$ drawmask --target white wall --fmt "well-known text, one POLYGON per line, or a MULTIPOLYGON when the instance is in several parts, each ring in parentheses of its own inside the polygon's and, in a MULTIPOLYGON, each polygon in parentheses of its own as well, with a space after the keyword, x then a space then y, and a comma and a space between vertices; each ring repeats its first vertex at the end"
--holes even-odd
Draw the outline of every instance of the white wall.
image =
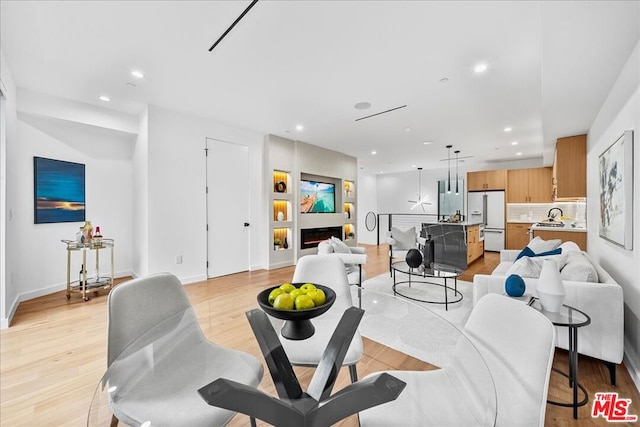
POLYGON ((377 244, 377 228, 372 231, 368 231, 365 225, 366 216, 368 212, 378 213, 377 177, 373 174, 369 174, 359 170, 356 191, 358 218, 357 235, 358 243, 373 244, 377 244))
POLYGON ((1 181, 0 190, 0 219, 1 223, 0 228, 0 255, 1 259, 0 264, 0 328, 7 328, 17 304, 18 290, 13 281, 16 260, 18 259, 18 253, 14 250, 7 251, 6 248, 13 248, 19 235, 15 228, 15 222, 13 222, 11 207, 15 198, 13 192, 9 193, 9 188, 14 181, 16 174, 16 167, 6 160, 12 155, 19 144, 17 137, 17 116, 16 89, 12 74, 3 52, 0 46, 0 79, 5 97, 2 101, 2 109, 3 121, 0 125, 0 177, 1 181))
POLYGON ((588 222, 588 245, 591 256, 623 287, 625 306, 625 362, 637 384, 640 388, 640 279, 640 215, 640 131, 640 44, 637 44, 633 52, 593 123, 588 136, 587 175, 587 217, 593 219, 588 222), (598 156, 626 130, 634 130, 634 181, 633 210, 634 214, 633 225, 633 251, 628 251, 599 237, 599 223, 600 213, 598 177, 599 173, 598 156))
MULTIPOLYGON (((62 119, 55 117, 55 112, 69 106, 70 101, 60 100, 60 108, 56 108, 56 98, 19 89, 17 93, 17 117, 15 134, 9 144, 7 156, 11 159, 7 169, 7 204, 9 229, 7 243, 15 256, 8 255, 7 318, 9 322, 18 302, 64 289, 66 285, 66 251, 61 239, 73 239, 81 223, 34 224, 33 179, 33 157, 37 156, 86 164, 86 218, 96 226, 100 226, 104 237, 116 239, 115 266, 116 276, 125 276, 131 273, 131 164, 132 134, 121 130, 115 130, 84 122, 73 121, 71 116, 62 119), (35 115, 33 109, 34 105, 46 105, 46 109, 40 108, 35 115), (42 104, 38 103, 38 98, 47 99, 42 104)), ((78 252, 72 258, 71 274, 74 279, 80 269, 81 260, 78 252)), ((88 269, 91 274, 94 267, 94 258, 89 256, 88 269)), ((103 114, 108 117, 111 111, 103 110, 103 114)), ((77 103, 77 109, 82 109, 83 104, 77 103)))
POLYGON ((138 133, 134 148, 132 159, 133 167, 132 177, 133 181, 132 186, 132 199, 131 204, 133 212, 132 219, 132 238, 133 256, 132 263, 133 275, 137 277, 148 275, 149 271, 149 229, 148 212, 149 214, 148 183, 148 108, 145 108, 139 116, 138 133))
MULTIPOLYGON (((172 272, 185 283, 206 279, 206 204, 205 191, 206 177, 205 142, 207 137, 249 146, 251 210, 250 265, 254 268, 265 268, 264 251, 260 251, 266 244, 267 233, 261 226, 263 200, 262 181, 262 159, 263 135, 220 124, 208 119, 185 115, 154 106, 148 106, 148 174, 147 178, 148 216, 136 211, 136 222, 148 226, 148 271, 144 274, 165 271, 172 272), (175 255, 182 255, 183 264, 176 264, 175 255)), ((215 237, 215 227, 224 225, 210 224, 211 232, 215 237)), ((219 183, 223 185, 233 185, 233 183, 219 183)))

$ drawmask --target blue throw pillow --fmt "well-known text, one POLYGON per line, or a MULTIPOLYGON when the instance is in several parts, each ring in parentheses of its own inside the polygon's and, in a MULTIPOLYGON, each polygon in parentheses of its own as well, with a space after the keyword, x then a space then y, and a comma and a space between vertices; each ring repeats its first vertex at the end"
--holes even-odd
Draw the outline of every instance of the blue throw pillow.
POLYGON ((514 297, 520 297, 524 294, 526 287, 525 283, 522 277, 513 273, 512 275, 508 276, 505 282, 505 291, 509 296, 514 297))
POLYGON ((518 255, 516 258, 516 261, 523 257, 527 256, 530 257, 535 257, 536 255, 527 245, 518 255))
POLYGON ((516 261, 521 258, 526 256, 529 257, 550 256, 548 255, 558 255, 562 253, 562 248, 558 248, 553 250, 540 253, 537 254, 531 249, 527 246, 520 252, 516 258, 516 261))

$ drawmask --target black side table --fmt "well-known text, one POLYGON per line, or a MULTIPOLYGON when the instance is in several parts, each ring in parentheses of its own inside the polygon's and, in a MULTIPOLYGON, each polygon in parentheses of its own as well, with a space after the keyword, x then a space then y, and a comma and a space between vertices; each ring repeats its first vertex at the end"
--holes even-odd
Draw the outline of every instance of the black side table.
POLYGON ((559 402, 548 400, 547 402, 554 405, 573 408, 573 418, 578 419, 577 412, 579 407, 587 404, 588 400, 588 395, 586 390, 578 381, 578 328, 589 325, 591 321, 590 317, 585 313, 573 307, 566 305, 562 305, 560 311, 556 313, 543 310, 538 298, 533 298, 528 304, 540 312, 551 321, 553 325, 568 328, 569 354, 569 374, 562 372, 556 368, 551 368, 556 372, 568 378, 569 384, 573 391, 573 402, 569 403, 559 402), (583 392, 584 398, 578 403, 578 388, 583 392))

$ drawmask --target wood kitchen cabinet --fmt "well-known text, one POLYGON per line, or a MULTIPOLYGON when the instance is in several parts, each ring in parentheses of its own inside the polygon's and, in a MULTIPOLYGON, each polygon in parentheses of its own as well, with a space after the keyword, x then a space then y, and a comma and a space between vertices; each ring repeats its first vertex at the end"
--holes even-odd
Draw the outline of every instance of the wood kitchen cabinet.
POLYGON ((553 167, 553 178, 554 196, 556 200, 561 199, 573 199, 586 197, 586 160, 587 152, 586 135, 579 135, 575 136, 567 137, 557 139, 555 155, 553 167))
POLYGON ((533 232, 533 237, 539 237, 544 240, 562 239, 562 242, 571 241, 575 242, 580 248, 583 251, 587 251, 587 232, 580 232, 548 230, 539 230, 535 229, 533 232))
POLYGON ((467 227, 467 263, 468 265, 477 259, 484 255, 484 241, 481 241, 479 237, 479 225, 471 225, 467 227))
POLYGON ((506 190, 507 178, 507 171, 503 169, 499 170, 494 170, 471 172, 467 172, 467 191, 481 191, 502 190, 506 190))
POLYGON ((528 243, 530 239, 529 229, 534 223, 507 223, 506 230, 506 249, 523 249, 528 243))
POLYGON ((547 166, 542 168, 535 168, 508 170, 507 175, 507 203, 549 203, 553 201, 552 192, 552 169, 547 166))

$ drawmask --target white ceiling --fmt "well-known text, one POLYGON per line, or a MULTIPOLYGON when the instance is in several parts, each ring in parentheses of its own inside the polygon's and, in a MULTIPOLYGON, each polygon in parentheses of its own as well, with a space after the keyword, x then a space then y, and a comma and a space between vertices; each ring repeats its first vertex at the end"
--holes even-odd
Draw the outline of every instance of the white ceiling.
POLYGON ((586 133, 640 36, 640 1, 497 1, 493 2, 379 1, 260 1, 211 53, 207 50, 251 1, 71 1, 1 1, 0 42, 18 87, 136 114, 146 103, 209 118, 238 127, 304 141, 357 156, 364 171, 406 172, 414 165, 429 168, 443 167, 448 143, 469 157, 467 167, 477 163, 544 157, 545 164, 550 164, 556 137, 586 133), (405 105, 402 109, 358 122, 357 118, 405 105), (476 75, 472 68, 481 61, 489 65, 486 72, 476 75), (355 110, 354 105, 364 100, 372 105, 368 110, 355 110), (144 81, 130 76, 131 69, 143 70, 144 81), (107 105, 97 99, 104 93, 113 100, 107 105), (294 128, 299 122, 305 126, 301 133, 294 128), (509 135, 502 131, 507 125, 514 129, 509 135))

